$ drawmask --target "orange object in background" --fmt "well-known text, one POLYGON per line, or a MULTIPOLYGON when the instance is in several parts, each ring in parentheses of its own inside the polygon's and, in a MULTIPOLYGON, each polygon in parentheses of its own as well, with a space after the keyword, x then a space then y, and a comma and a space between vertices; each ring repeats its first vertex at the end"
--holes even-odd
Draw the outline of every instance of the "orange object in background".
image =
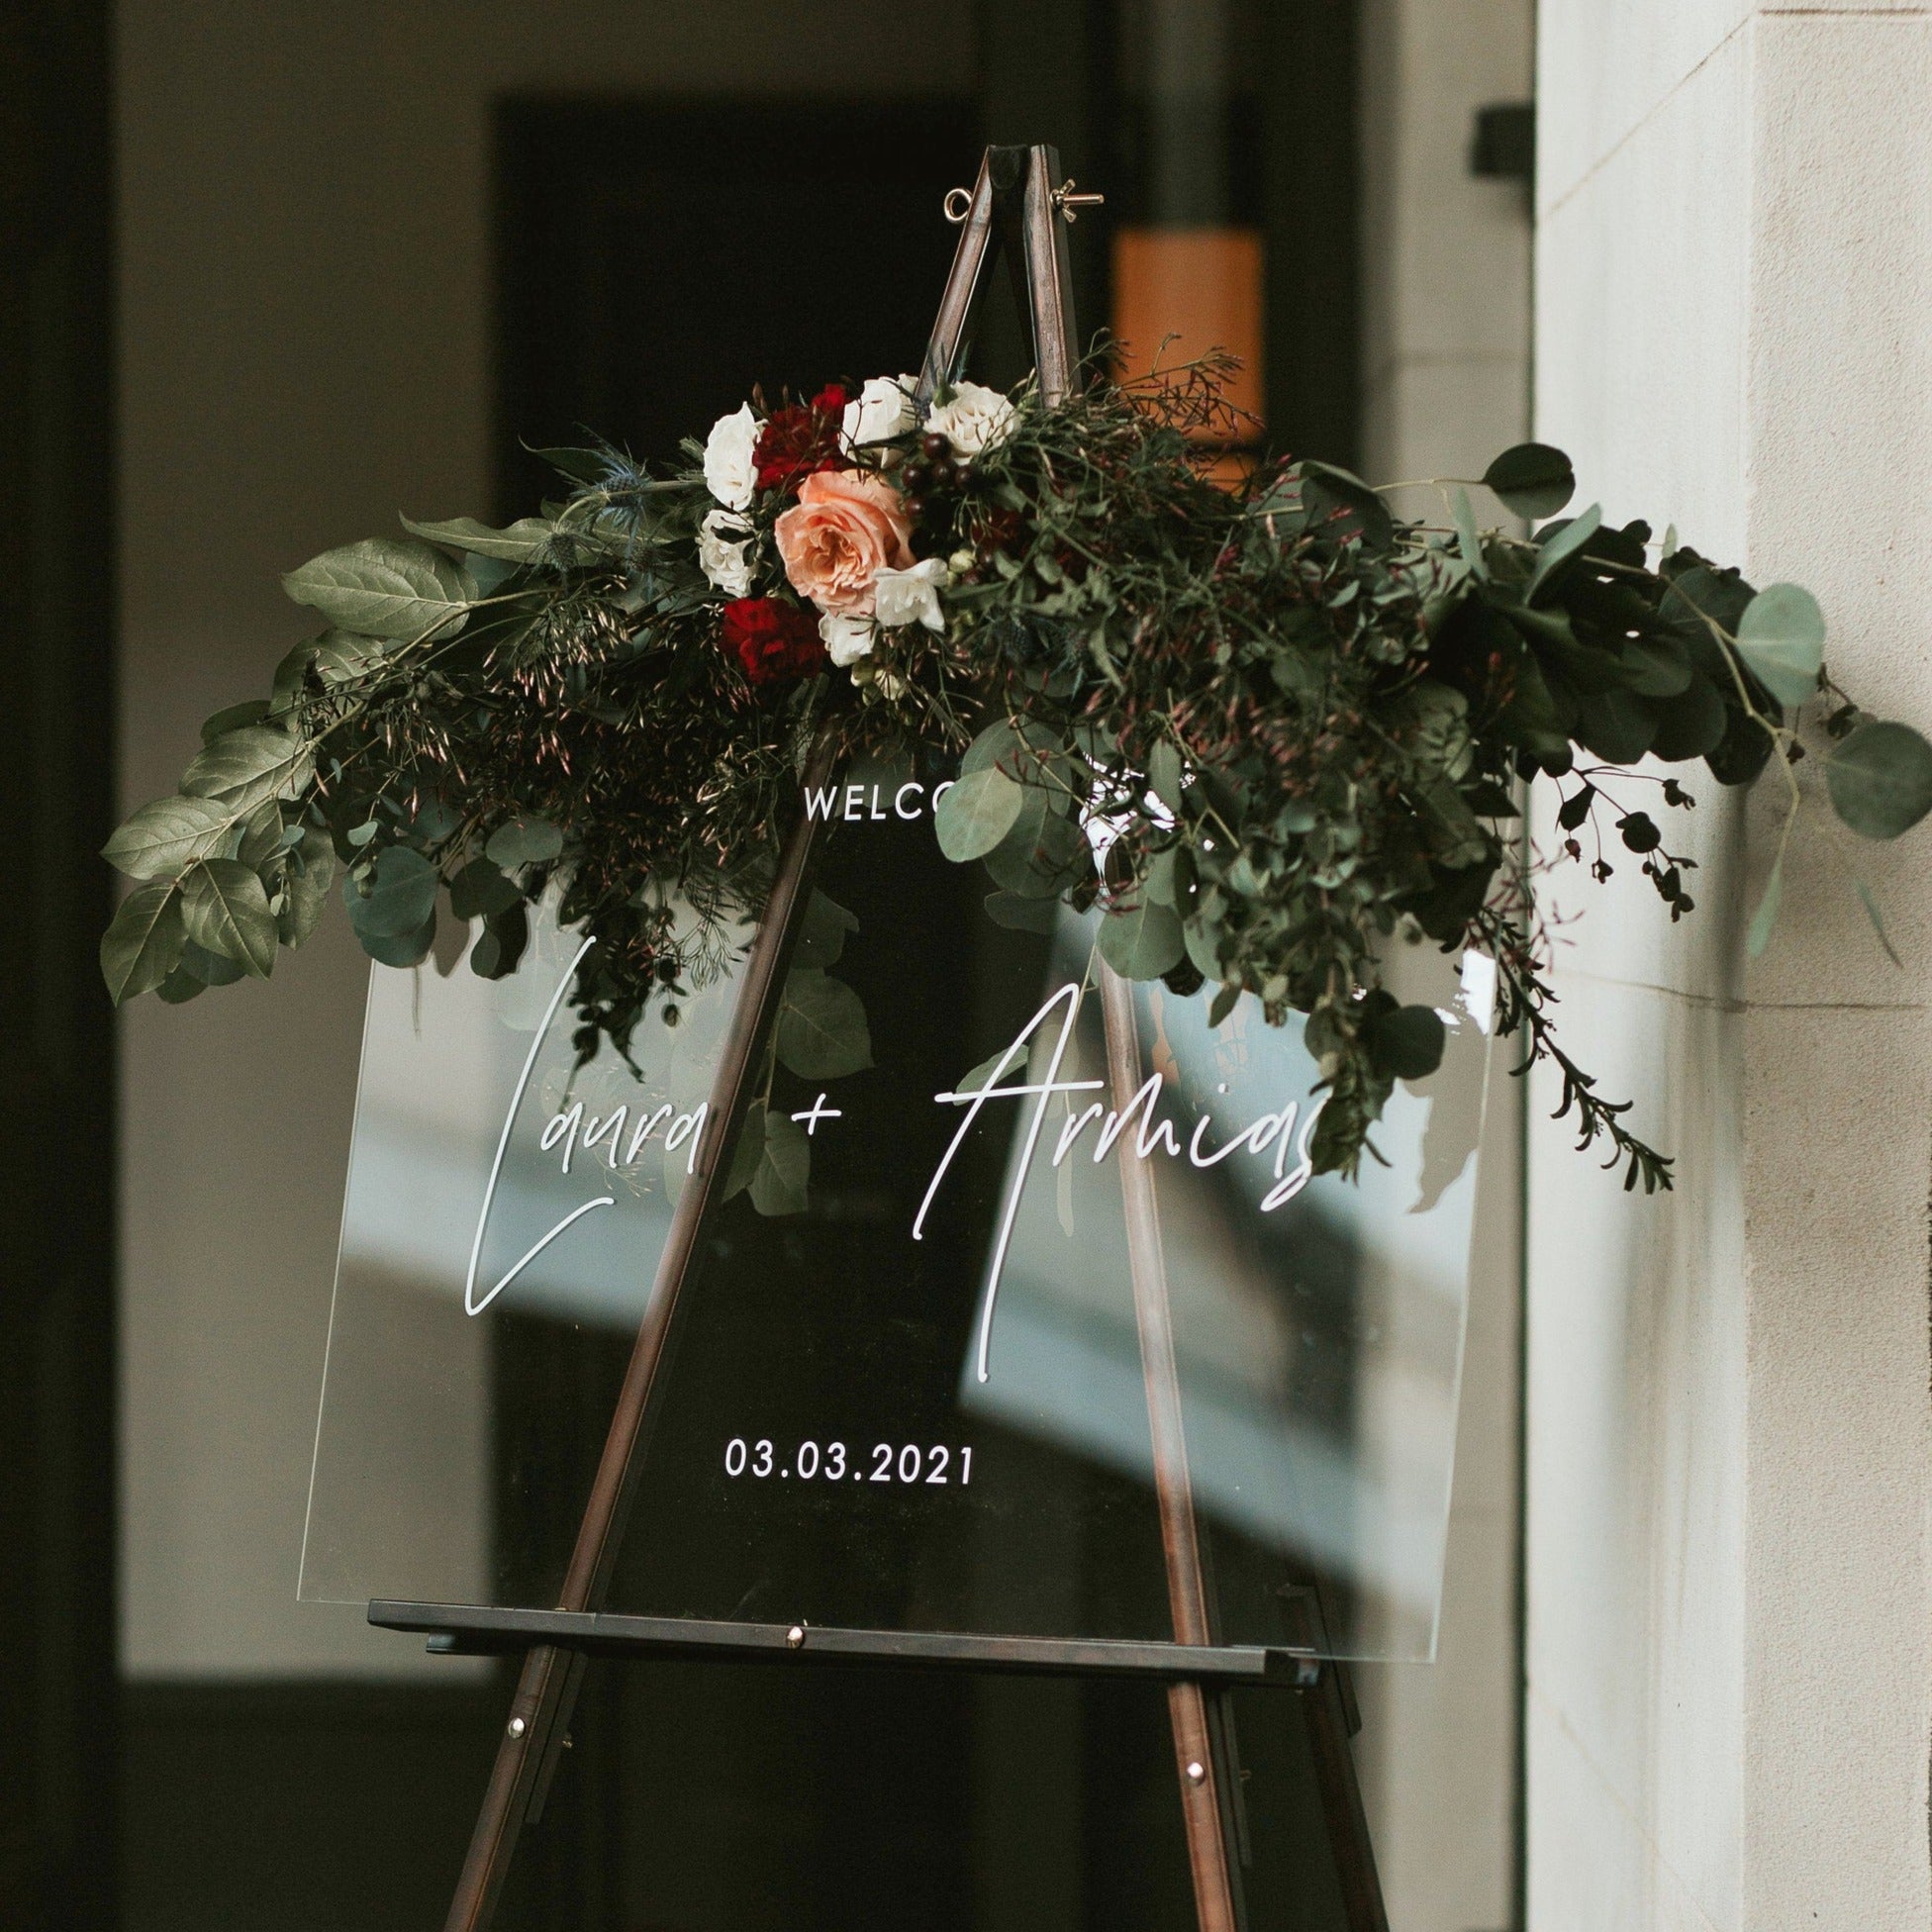
POLYGON ((1160 228, 1117 230, 1113 247, 1113 332, 1119 342, 1122 375, 1146 375, 1157 361, 1168 368, 1218 347, 1238 358, 1241 365, 1227 388, 1227 401, 1257 421, 1262 417, 1264 392, 1263 343, 1264 307, 1263 241, 1259 231, 1240 228, 1160 228))

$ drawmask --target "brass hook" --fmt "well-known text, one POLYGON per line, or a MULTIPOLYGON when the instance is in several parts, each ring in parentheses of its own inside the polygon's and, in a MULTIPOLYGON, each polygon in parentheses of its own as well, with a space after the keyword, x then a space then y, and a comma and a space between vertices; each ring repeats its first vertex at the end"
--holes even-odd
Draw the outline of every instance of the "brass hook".
POLYGON ((947 192, 942 203, 944 216, 948 223, 956 226, 964 223, 972 207, 973 195, 971 189, 956 187, 947 192))
POLYGON ((1070 225, 1076 220, 1078 209, 1099 207, 1105 204, 1105 195, 1097 192, 1076 192, 1076 183, 1070 176, 1060 188, 1053 190, 1051 198, 1054 206, 1070 225))

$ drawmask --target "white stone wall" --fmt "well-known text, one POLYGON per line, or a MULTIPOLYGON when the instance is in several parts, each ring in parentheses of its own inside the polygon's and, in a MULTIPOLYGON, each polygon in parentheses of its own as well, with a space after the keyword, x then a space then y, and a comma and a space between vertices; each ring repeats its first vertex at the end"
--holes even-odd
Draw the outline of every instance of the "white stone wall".
MULTIPOLYGON (((1631 867, 1606 892, 1553 880, 1553 907, 1589 905, 1557 975, 1570 1046, 1679 1159, 1679 1191, 1648 1203, 1572 1154, 1547 1082, 1532 1095, 1528 1269, 1529 1924, 1537 1929, 1923 1927, 1931 1917, 1926 1765, 1932 1734, 1932 1409, 1928 1408, 1927 1199, 1932 1189, 1932 832, 1885 849, 1831 831, 1818 809, 1791 848, 1783 920, 1770 955, 1746 972, 1740 939, 1777 832, 1777 774, 1749 804, 1698 785, 1696 915, 1674 930, 1631 867), (1905 969, 1886 963, 1852 893, 1854 875, 1880 894, 1905 969)), ((1932 481, 1932 21, 1919 6, 1749 8, 1732 0, 1546 0, 1540 11, 1536 426, 1576 457, 1584 495, 1618 521, 1641 513, 1764 582, 1790 577, 1816 590, 1831 626, 1829 662, 1872 707, 1932 728, 1932 566, 1920 531, 1932 481)))
MULTIPOLYGON (((1470 149, 1477 109, 1531 95, 1534 0, 1369 0, 1360 13, 1364 472, 1375 483, 1481 472, 1491 457, 1528 433, 1531 219, 1523 185, 1472 175, 1470 149)), ((1433 1665, 1363 1666, 1357 1676, 1365 1722, 1355 1747, 1392 1924, 1401 1932, 1462 1932, 1508 1925, 1513 1909, 1518 1685, 1517 1602, 1521 1085, 1506 1078, 1506 1046, 1493 1074, 1478 1209, 1454 1485, 1437 1654, 1433 1665)), ((1440 496, 1424 488, 1398 499, 1408 514, 1441 516, 1440 496)))

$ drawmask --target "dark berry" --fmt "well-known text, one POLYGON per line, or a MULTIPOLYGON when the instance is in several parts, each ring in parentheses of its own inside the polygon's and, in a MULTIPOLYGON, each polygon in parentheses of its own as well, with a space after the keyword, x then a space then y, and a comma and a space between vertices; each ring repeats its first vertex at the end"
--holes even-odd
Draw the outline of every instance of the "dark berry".
POLYGON ((924 435, 920 441, 920 447, 925 457, 935 464, 950 458, 951 448, 948 438, 942 434, 933 432, 924 435))
POLYGON ((925 509, 924 499, 917 495, 908 495, 903 500, 903 511, 911 522, 918 523, 922 519, 925 509))

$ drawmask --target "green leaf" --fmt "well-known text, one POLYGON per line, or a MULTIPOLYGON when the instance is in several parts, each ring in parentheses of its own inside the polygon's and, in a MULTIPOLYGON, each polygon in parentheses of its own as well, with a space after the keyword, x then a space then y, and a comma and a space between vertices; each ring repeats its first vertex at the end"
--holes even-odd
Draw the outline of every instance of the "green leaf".
POLYGON ((1147 776, 1149 786, 1161 803, 1173 812, 1180 813, 1183 802, 1183 767, 1178 749, 1170 742, 1163 740, 1155 745, 1149 754, 1147 776))
POLYGON ((324 685, 336 686, 358 679, 385 655, 384 640, 332 628, 310 645, 310 664, 324 685))
POLYGON ((938 843, 946 856, 957 862, 969 861, 993 851, 1011 831, 1018 818, 1027 789, 995 767, 973 771, 942 792, 933 815, 938 843))
POLYGON ((1070 819, 1051 812, 1040 788, 1028 788, 1026 804, 1009 836, 984 859, 994 883, 1012 893, 1051 901, 1093 871, 1091 849, 1081 828, 1070 819))
POLYGON ((281 943, 292 949, 300 947, 319 925, 334 877, 337 859, 327 834, 315 826, 305 827, 284 877, 282 906, 276 919, 281 943))
POLYGON ((451 911, 455 918, 464 921, 505 912, 523 900, 521 891, 490 858, 485 857, 472 860, 450 883, 449 892, 451 911))
POLYGON ((100 962, 105 983, 115 1006, 160 985, 176 967, 184 943, 185 930, 179 891, 172 883, 140 885, 123 900, 100 943, 100 962))
POLYGON ((1492 461, 1481 480, 1516 515, 1529 521, 1554 516, 1567 504, 1575 490, 1575 474, 1569 456, 1553 446, 1527 441, 1505 450, 1492 461))
POLYGON ((984 903, 989 917, 1003 927, 1050 934, 1056 927, 1059 908, 1057 899, 1032 896, 1003 889, 988 895, 984 903))
POLYGON ((1559 531, 1540 542, 1540 551, 1534 571, 1524 593, 1524 604, 1533 603, 1538 591, 1559 567, 1580 551, 1600 527, 1601 517, 1600 506, 1592 505, 1559 531))
POLYGON ((777 1057, 791 1071, 806 1079, 830 1079, 856 1072, 873 1065, 867 1017, 859 996, 844 982, 828 977, 821 967, 795 967, 787 981, 775 1034, 777 1057))
POLYGON ((554 533, 555 526, 544 518, 523 518, 505 530, 494 530, 468 517, 430 523, 417 522, 405 516, 400 519, 405 528, 420 538, 477 555, 506 560, 514 563, 529 562, 542 550, 554 533))
POLYGON ((186 876, 182 908, 187 937, 210 951, 238 962, 253 977, 266 979, 271 971, 279 935, 261 879, 253 870, 237 860, 216 858, 203 861, 186 876))
POLYGON ((514 973, 528 944, 529 934, 528 915, 524 904, 520 903, 503 914, 490 917, 470 955, 471 971, 484 980, 499 980, 514 973))
POLYGON ((546 863, 558 857, 563 849, 563 833, 557 826, 539 818, 519 815, 506 821, 493 832, 485 846, 485 855, 506 872, 530 864, 546 863))
POLYGON ((746 1107, 721 1199, 729 1200, 749 1186, 764 1158, 766 1102, 754 1098, 746 1107))
POLYGON ((389 846, 376 857, 367 880, 361 885, 352 877, 344 880, 344 896, 355 930, 366 946, 369 939, 396 939, 415 934, 434 914, 439 877, 436 867, 419 852, 404 846, 389 846))
POLYGON ((1876 897, 1864 881, 1854 877, 1854 887, 1867 916, 1884 950, 1894 966, 1902 969, 1903 963, 1889 940, 1876 897))
POLYGON ((1490 574, 1474 513, 1466 489, 1458 488, 1452 506, 1452 515, 1460 554, 1472 573, 1479 578, 1487 579, 1490 574))
POLYGON ((447 636, 462 627, 471 588, 460 569, 434 546, 419 540, 371 538, 326 553, 283 577, 284 589, 295 602, 316 608, 333 624, 348 630, 383 638, 416 638, 435 631, 447 636))
POLYGON ((1317 461, 1305 460, 1300 464, 1301 494, 1311 530, 1345 540, 1358 536, 1366 549, 1372 552, 1387 550, 1394 538, 1394 523, 1386 504, 1368 484, 1348 470, 1317 461))
POLYGON ((763 1216, 778 1216, 802 1212, 807 1208, 811 1151, 810 1140, 803 1127, 781 1111, 768 1111, 765 1119, 762 1158, 749 1186, 753 1208, 763 1216))
POLYGON ((1417 1081, 1434 1072, 1440 1064, 1447 1034, 1440 1015, 1429 1006, 1399 1007, 1375 1014, 1368 1023, 1369 1046, 1376 1066, 1391 1077, 1417 1081))
POLYGON ((232 807, 234 817, 247 812, 268 798, 294 798, 306 784, 313 768, 310 748, 290 732, 264 724, 251 724, 224 734, 206 747, 190 762, 182 781, 182 790, 187 796, 220 800, 232 807))
POLYGON ((808 902, 795 954, 795 963, 802 966, 827 968, 837 962, 846 935, 859 929, 856 917, 820 890, 814 889, 808 902))
POLYGON ((279 802, 267 800, 254 808, 242 823, 241 839, 233 855, 250 869, 262 875, 270 862, 278 858, 284 847, 284 828, 279 802))
POLYGON ((200 735, 204 746, 230 731, 261 721, 267 714, 270 708, 268 701, 256 699, 244 701, 214 714, 202 724, 200 735))
POLYGON ((208 982, 197 977, 184 966, 178 966, 163 979, 153 991, 164 1004, 175 1005, 185 1004, 207 990, 208 982))
POLYGON ((1762 956, 1770 943, 1781 910, 1784 885, 1782 852, 1773 867, 1747 931, 1747 954, 1753 960, 1762 956))
POLYGON ((1746 608, 1737 626, 1737 651, 1748 667, 1784 707, 1796 707, 1817 692, 1825 634, 1824 619, 1814 598, 1798 585, 1779 582, 1759 592, 1746 608))
POLYGON ((140 880, 173 876, 202 859, 215 854, 227 839, 235 815, 231 809, 199 798, 176 797, 153 802, 139 809, 111 836, 101 854, 122 873, 140 880))
POLYGON ((1001 1048, 977 1064, 954 1083, 953 1093, 970 1096, 995 1084, 994 1077, 1005 1061, 1006 1069, 1000 1084, 1022 1083, 1029 1063, 1025 1051, 1009 1057, 1009 1049, 1001 1048))
POLYGON ((435 918, 433 911, 427 921, 413 933, 398 935, 376 934, 358 929, 358 939, 365 953, 379 963, 396 968, 407 968, 420 964, 434 945, 435 918))
POLYGON ((177 976, 191 977, 208 987, 222 987, 236 983, 246 976, 242 965, 189 939, 184 945, 180 963, 173 978, 177 976))
POLYGON ((1914 728, 1899 723, 1879 721, 1861 724, 1833 748, 1826 761, 1825 770, 1830 800, 1839 818, 1856 832, 1875 839, 1894 839, 1919 821, 1932 807, 1932 745, 1914 728))
POLYGON ((1181 920, 1173 910, 1144 895, 1136 905, 1110 912, 1101 922, 1098 943, 1103 958, 1126 979, 1155 980, 1181 961, 1187 951, 1181 920))

